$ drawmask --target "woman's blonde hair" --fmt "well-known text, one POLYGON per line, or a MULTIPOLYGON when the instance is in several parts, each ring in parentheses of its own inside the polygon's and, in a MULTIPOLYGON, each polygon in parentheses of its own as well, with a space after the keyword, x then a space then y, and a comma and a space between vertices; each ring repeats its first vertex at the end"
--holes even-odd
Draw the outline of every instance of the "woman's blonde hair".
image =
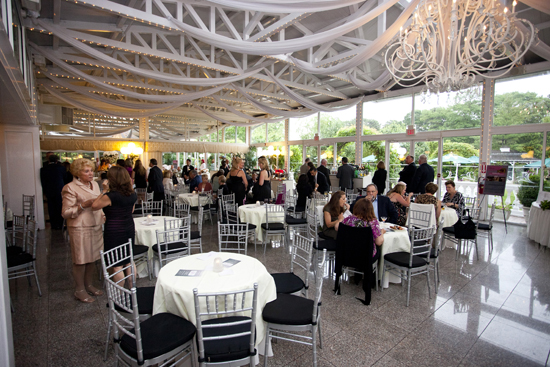
POLYGON ((406 189, 406 187, 404 184, 398 183, 387 193, 388 198, 394 192, 399 194, 402 195, 406 189))
POLYGON ((163 174, 163 178, 171 178, 172 176, 172 172, 169 170, 164 170, 163 174))
POLYGON ((72 175, 76 177, 79 177, 81 171, 82 172, 83 171, 85 167, 91 167, 93 171, 94 169, 95 171, 95 163, 92 161, 88 159, 82 158, 80 158, 75 160, 71 163, 70 170, 72 175))
POLYGON ((242 160, 240 157, 234 157, 232 161, 232 166, 231 171, 235 170, 239 170, 239 166, 242 160))
POLYGON ((260 157, 258 160, 258 164, 260 167, 260 169, 266 169, 266 171, 269 167, 267 160, 265 157, 260 157))

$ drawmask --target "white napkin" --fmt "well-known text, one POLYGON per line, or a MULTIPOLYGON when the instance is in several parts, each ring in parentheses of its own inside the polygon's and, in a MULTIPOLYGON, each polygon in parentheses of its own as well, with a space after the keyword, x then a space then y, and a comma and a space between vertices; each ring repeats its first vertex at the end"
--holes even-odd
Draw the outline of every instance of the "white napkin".
POLYGON ((233 270, 231 268, 228 268, 224 269, 221 273, 220 271, 219 276, 226 276, 234 274, 233 270))
POLYGON ((148 226, 152 226, 157 224, 158 222, 159 221, 154 221, 150 223, 146 221, 140 223, 143 225, 148 226))
POLYGON ((205 253, 202 254, 197 257, 197 259, 205 261, 211 258, 211 257, 215 256, 216 252, 212 251, 211 252, 205 253))

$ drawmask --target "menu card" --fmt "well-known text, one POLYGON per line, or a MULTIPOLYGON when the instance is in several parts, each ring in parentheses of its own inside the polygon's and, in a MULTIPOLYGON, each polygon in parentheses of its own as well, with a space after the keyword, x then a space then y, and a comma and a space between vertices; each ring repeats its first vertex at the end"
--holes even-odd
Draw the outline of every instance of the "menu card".
POLYGON ((203 271, 201 270, 190 270, 180 269, 176 274, 176 276, 194 277, 198 277, 202 275, 203 271))
POLYGON ((240 260, 232 259, 231 258, 226 260, 222 263, 224 267, 229 268, 235 265, 240 262, 240 260))

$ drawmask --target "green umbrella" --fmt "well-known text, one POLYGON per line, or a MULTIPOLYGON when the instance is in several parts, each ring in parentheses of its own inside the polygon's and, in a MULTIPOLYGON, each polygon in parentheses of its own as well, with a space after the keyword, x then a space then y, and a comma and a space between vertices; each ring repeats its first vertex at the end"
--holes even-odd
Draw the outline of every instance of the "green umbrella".
MULTIPOLYGON (((465 158, 451 153, 451 154, 444 155, 442 158, 442 162, 451 162, 454 164, 464 164, 471 163, 470 159, 469 158, 465 158)), ((438 162, 438 158, 434 158, 428 161, 432 162, 438 162)))
POLYGON ((370 155, 361 159, 363 163, 374 162, 377 160, 375 156, 374 155, 370 155))
MULTIPOLYGON (((524 166, 526 168, 541 168, 541 162, 539 159, 538 161, 534 161, 524 166)), ((550 158, 546 158, 548 159, 545 159, 545 167, 550 167, 550 158)))

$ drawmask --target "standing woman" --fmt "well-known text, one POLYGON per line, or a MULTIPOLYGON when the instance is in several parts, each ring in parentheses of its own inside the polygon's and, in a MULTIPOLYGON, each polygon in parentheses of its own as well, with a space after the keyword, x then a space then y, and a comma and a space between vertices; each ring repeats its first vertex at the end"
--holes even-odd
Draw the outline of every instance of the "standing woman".
POLYGON ((75 160, 71 165, 71 172, 75 179, 63 187, 62 194, 63 199, 62 210, 62 216, 66 219, 69 235, 73 266, 73 275, 76 285, 74 295, 75 299, 85 303, 91 303, 96 300, 91 296, 100 296, 104 293, 93 286, 92 281, 96 261, 100 259, 100 252, 103 248, 103 235, 102 231, 103 215, 102 211, 92 211, 92 202, 100 195, 99 185, 94 181, 94 163, 87 159, 81 158, 75 160))
POLYGON ((142 163, 140 159, 136 160, 135 165, 133 171, 132 177, 134 181, 136 188, 147 188, 146 174, 146 170, 142 163))
MULTIPOLYGON (((128 242, 130 238, 134 244, 135 237, 135 225, 132 216, 134 209, 134 205, 137 200, 137 196, 132 187, 132 183, 130 178, 123 167, 114 166, 110 168, 107 174, 107 179, 103 184, 103 194, 94 201, 92 207, 93 211, 100 211, 102 208, 106 218, 104 226, 104 249, 107 251, 128 242)), ((125 276, 120 272, 114 277, 114 281, 119 282, 125 276)), ((112 269, 113 273, 119 271, 124 264, 117 264, 112 269)))
POLYGON ((133 164, 132 159, 128 158, 125 161, 125 167, 128 172, 130 177, 133 179, 132 174, 133 176, 133 167, 132 169, 133 164))
POLYGON ((243 170, 244 166, 244 161, 239 157, 235 157, 232 162, 232 167, 230 171, 227 184, 231 192, 235 194, 235 201, 239 206, 243 205, 246 193, 246 189, 248 184, 245 174, 243 170))
POLYGON ((387 171, 385 169, 385 165, 383 161, 380 161, 377 165, 377 170, 374 174, 372 181, 376 186, 380 194, 383 195, 385 190, 386 186, 387 171))
POLYGON ((266 199, 271 199, 271 184, 270 182, 271 172, 269 168, 269 163, 265 157, 260 157, 258 160, 258 164, 261 170, 258 179, 258 187, 259 188, 255 189, 257 194, 255 198, 255 201, 263 202, 266 199))

